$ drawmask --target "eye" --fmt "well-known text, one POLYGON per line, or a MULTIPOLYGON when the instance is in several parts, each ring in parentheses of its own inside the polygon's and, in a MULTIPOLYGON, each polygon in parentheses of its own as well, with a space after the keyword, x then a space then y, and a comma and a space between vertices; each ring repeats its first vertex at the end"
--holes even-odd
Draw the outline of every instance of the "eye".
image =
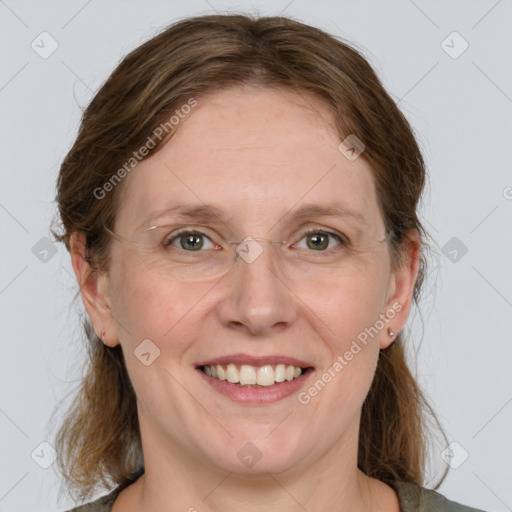
POLYGON ((190 231, 184 230, 179 232, 168 235, 162 243, 166 247, 171 245, 179 249, 191 252, 197 252, 204 248, 215 248, 209 237, 203 233, 196 231, 190 231), (205 247, 205 240, 212 245, 210 247, 205 247))
POLYGON ((329 231, 322 230, 317 228, 313 228, 302 234, 301 240, 306 239, 306 247, 300 247, 303 248, 312 249, 316 251, 323 251, 332 248, 332 245, 330 243, 330 239, 334 239, 341 245, 347 245, 348 243, 346 239, 343 235, 329 231))

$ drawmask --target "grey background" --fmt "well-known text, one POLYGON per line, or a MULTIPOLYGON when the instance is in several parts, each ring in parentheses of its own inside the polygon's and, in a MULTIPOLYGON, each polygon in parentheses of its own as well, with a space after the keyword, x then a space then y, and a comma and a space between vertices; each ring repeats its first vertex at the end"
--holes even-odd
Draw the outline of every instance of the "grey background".
MULTIPOLYGON (((55 406, 75 385, 83 356, 72 298, 76 288, 67 251, 44 240, 54 212, 54 186, 59 164, 76 136, 81 106, 85 106, 122 56, 167 24, 183 16, 230 10, 289 15, 348 39, 361 48, 414 127, 429 165, 430 182, 422 215, 437 245, 438 258, 432 264, 427 296, 421 308, 423 320, 415 314, 410 318, 414 341, 410 353, 417 356, 417 374, 454 445, 450 462, 453 468, 439 491, 448 498, 490 511, 512 511, 511 463, 512 381, 510 369, 512 358, 512 180, 510 146, 512 131, 512 1, 327 1, 228 2, 220 0, 155 1, 87 0, 32 2, 20 0, 0 0, 0 173, 0 238, 1 242, 0 304, 1 325, 0 390, 0 512, 65 510, 72 504, 57 500, 59 480, 52 466, 44 470, 39 464, 50 463, 51 448, 39 444, 52 438, 51 415, 55 406), (30 45, 42 44, 39 35, 45 30, 59 43, 56 51, 44 60, 30 45), (470 46, 459 57, 451 57, 464 47, 453 31, 457 31, 470 46)), ((442 463, 442 447, 434 453, 434 465, 442 463)), ((43 48, 50 49, 49 38, 43 48)))

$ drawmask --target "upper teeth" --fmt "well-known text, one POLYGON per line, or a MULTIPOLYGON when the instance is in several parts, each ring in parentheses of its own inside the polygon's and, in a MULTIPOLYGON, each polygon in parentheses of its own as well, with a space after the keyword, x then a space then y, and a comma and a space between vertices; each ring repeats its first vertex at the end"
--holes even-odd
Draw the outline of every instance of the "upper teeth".
POLYGON ((206 365, 202 367, 205 374, 221 380, 226 380, 231 383, 240 383, 240 385, 251 385, 270 386, 276 383, 284 382, 285 380, 290 381, 298 377, 302 374, 302 368, 291 365, 278 364, 275 367, 271 365, 265 365, 258 368, 248 365, 241 365, 239 370, 235 364, 228 364, 227 367, 223 365, 214 365, 212 366, 206 365))

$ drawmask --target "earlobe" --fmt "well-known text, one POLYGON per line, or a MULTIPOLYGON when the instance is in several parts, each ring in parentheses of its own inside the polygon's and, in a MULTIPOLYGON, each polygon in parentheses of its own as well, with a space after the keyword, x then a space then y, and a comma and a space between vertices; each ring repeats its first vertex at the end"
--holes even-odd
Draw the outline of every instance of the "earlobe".
POLYGON ((115 324, 111 312, 108 294, 106 293, 107 287, 107 276, 93 268, 86 258, 85 234, 81 233, 73 233, 70 239, 70 248, 72 264, 77 281, 80 287, 80 291, 83 303, 89 317, 96 333, 103 343, 110 346, 114 346, 119 343, 117 339, 113 342, 110 340, 114 337, 111 333, 116 333, 115 324))
POLYGON ((401 264, 395 271, 391 277, 388 293, 388 299, 383 314, 387 320, 388 328, 380 341, 380 348, 387 348, 394 340, 396 336, 404 327, 410 312, 416 280, 418 275, 421 250, 421 240, 417 229, 410 229, 404 236, 401 249, 402 253, 401 264))

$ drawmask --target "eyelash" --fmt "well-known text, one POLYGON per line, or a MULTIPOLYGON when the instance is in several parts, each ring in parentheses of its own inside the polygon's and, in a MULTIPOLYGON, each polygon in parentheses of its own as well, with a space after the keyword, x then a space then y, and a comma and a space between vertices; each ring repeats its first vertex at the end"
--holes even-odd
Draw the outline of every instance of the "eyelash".
MULTIPOLYGON (((308 235, 313 234, 322 234, 329 235, 337 239, 341 246, 348 246, 350 243, 346 236, 339 233, 321 228, 312 228, 300 233, 299 242, 308 235)), ((162 243, 164 247, 168 247, 183 234, 191 234, 200 235, 205 237, 213 243, 214 243, 209 236, 201 232, 184 228, 183 229, 170 236, 166 237, 162 243)), ((179 249, 186 252, 202 252, 200 251, 188 251, 184 249, 178 248, 179 249)), ((324 250, 322 251, 311 251, 314 252, 328 252, 328 250, 324 250)))

